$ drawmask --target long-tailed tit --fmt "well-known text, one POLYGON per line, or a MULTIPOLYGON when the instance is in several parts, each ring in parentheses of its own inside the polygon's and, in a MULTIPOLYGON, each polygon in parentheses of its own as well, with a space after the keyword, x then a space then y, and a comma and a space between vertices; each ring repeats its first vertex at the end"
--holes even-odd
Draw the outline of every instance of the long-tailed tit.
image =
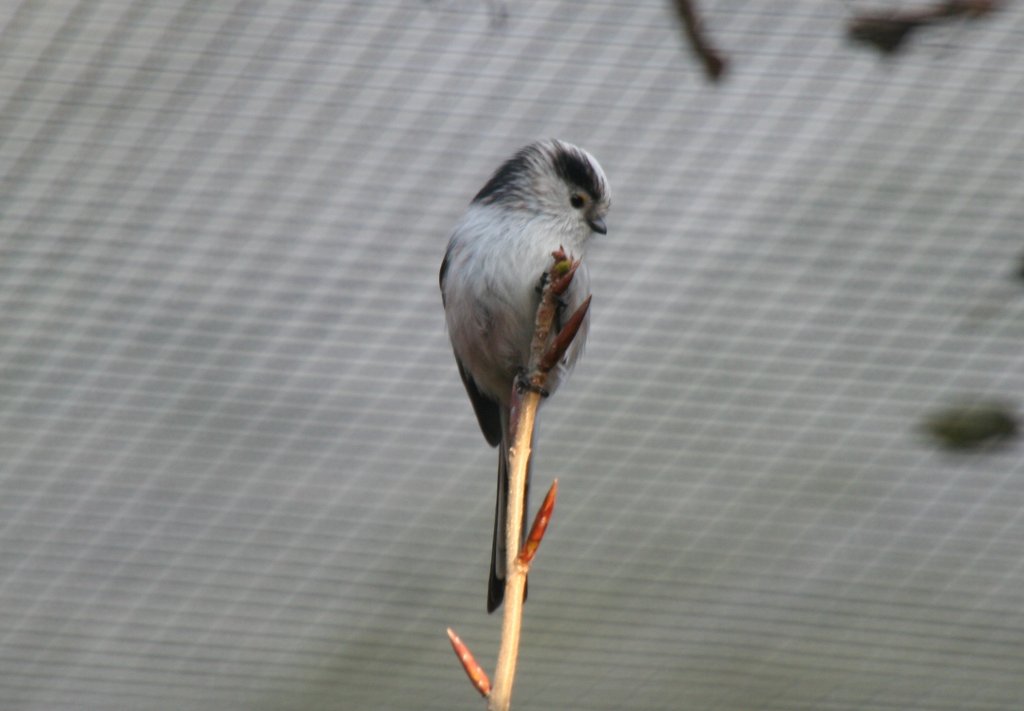
MULTIPOLYGON (((479 191, 452 233, 440 271, 440 284, 449 334, 459 371, 487 443, 499 447, 497 498, 487 608, 491 613, 503 600, 505 571, 505 513, 508 484, 508 430, 511 394, 516 378, 527 367, 543 276, 552 263, 552 253, 561 247, 573 258, 582 258, 592 233, 606 234, 605 218, 610 204, 609 188, 601 166, 587 151, 556 139, 531 143, 505 162, 479 191)), ((546 390, 553 393, 581 353, 589 324, 585 321, 561 363, 549 373, 546 390)), ((562 300, 565 318, 574 312, 589 293, 589 275, 582 263, 562 300)))

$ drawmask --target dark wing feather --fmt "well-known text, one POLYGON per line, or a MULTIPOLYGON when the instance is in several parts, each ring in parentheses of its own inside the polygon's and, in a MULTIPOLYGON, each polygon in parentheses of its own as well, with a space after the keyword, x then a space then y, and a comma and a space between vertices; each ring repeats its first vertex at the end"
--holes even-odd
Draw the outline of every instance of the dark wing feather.
POLYGON ((449 264, 449 253, 446 251, 439 273, 439 282, 442 298, 442 304, 445 305, 445 298, 444 287, 446 274, 449 264))
POLYGON ((459 372, 476 415, 483 434, 489 445, 496 448, 502 439, 501 406, 497 400, 492 399, 480 392, 472 378, 463 366, 460 360, 456 358, 459 372))
MULTIPOLYGON (((480 392, 471 376, 466 370, 457 356, 456 361, 460 375, 472 404, 484 437, 490 446, 495 447, 500 443, 502 438, 501 407, 499 403, 480 392)), ((442 295, 442 301, 444 304, 444 288, 446 275, 449 264, 449 253, 445 254, 439 273, 439 283, 442 295)))

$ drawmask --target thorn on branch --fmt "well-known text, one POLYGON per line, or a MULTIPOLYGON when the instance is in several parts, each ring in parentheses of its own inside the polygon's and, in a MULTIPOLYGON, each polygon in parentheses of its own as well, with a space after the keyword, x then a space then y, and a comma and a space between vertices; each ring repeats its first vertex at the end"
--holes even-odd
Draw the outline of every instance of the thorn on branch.
POLYGON ((491 683, 486 673, 475 659, 466 645, 455 633, 451 628, 447 628, 447 633, 454 651, 471 682, 481 695, 485 697, 489 696, 491 689, 491 683))
POLYGON ((547 530, 554 508, 558 487, 557 477, 553 482, 535 518, 526 541, 519 555, 519 562, 527 567, 532 562, 547 530))
POLYGON ((568 320, 560 332, 556 335, 551 344, 538 363, 538 370, 543 373, 549 372, 564 356, 569 346, 577 334, 587 314, 593 296, 589 295, 568 320))

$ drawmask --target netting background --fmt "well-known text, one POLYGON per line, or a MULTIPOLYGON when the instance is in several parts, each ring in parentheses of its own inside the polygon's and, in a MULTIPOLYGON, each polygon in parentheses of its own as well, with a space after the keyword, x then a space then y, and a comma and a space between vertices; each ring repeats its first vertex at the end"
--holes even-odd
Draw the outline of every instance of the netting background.
POLYGON ((615 191, 608 232, 589 252, 595 298, 588 351, 570 383, 544 407, 536 485, 561 477, 560 507, 532 575, 516 709, 1020 709, 1024 703, 1024 460, 1018 443, 970 454, 945 452, 920 432, 927 413, 966 397, 1024 401, 1024 285, 1015 277, 1024 242, 1024 8, 1011 3, 988 19, 919 34, 903 55, 886 60, 842 37, 857 2, 702 2, 706 25, 733 62, 727 82, 709 85, 691 58, 669 2, 421 0, 31 0, 0 9, 0 695, 5 709, 478 709, 443 633, 452 624, 490 668, 500 621, 483 612, 496 457, 482 440, 450 356, 435 278, 451 226, 496 165, 525 142, 552 135, 584 145, 601 160, 615 191))

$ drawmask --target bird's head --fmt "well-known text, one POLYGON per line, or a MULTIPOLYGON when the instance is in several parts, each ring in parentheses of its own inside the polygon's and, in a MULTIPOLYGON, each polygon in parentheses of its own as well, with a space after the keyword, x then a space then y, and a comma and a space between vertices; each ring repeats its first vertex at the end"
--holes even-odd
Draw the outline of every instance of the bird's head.
POLYGON ((567 142, 551 139, 533 143, 525 147, 503 164, 475 197, 473 203, 491 204, 509 209, 528 211, 556 222, 579 242, 583 242, 594 233, 605 234, 607 230, 605 219, 610 206, 610 191, 604 172, 595 158, 585 150, 567 142))

